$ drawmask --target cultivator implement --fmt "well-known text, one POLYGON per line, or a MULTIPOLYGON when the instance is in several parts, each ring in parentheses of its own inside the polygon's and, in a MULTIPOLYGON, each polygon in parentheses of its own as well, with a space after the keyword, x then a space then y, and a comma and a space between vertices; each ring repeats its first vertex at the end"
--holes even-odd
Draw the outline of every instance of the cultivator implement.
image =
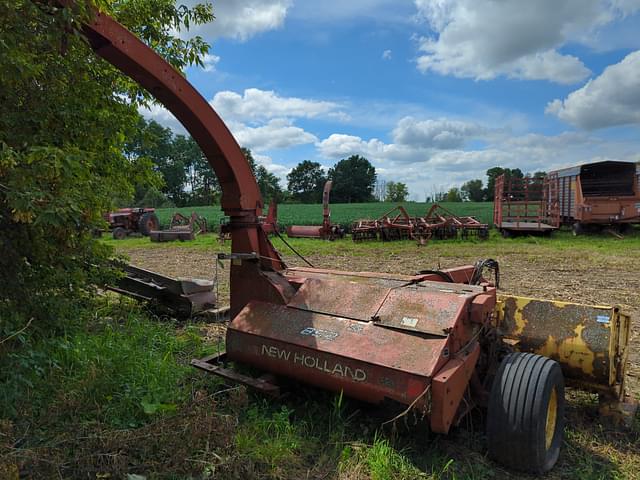
MULTIPOLYGON (((220 363, 221 359, 252 366, 275 378, 281 376, 378 404, 388 399, 405 407, 404 414, 414 410, 424 415, 433 431, 446 433, 475 406, 487 408, 487 439, 490 456, 514 469, 544 473, 555 465, 562 444, 564 420, 564 377, 579 380, 581 387, 603 392, 620 400, 623 390, 629 318, 616 310, 497 296, 497 261, 484 261, 472 266, 408 275, 345 272, 307 268, 287 268, 263 229, 261 196, 250 166, 232 135, 210 105, 180 73, 110 17, 96 11, 92 20, 84 25, 83 34, 97 53, 137 81, 170 110, 194 137, 219 179, 222 192, 221 206, 228 219, 232 242, 230 260, 231 321, 226 336, 226 351, 215 357, 193 361, 193 365, 274 394, 279 390, 269 377, 249 378, 220 363), (491 283, 482 272, 487 268, 495 269, 496 281, 491 283)), ((403 231, 416 225, 401 216, 388 223, 403 231)))
POLYGON ((351 225, 352 241, 376 240, 387 241, 413 239, 424 245, 430 239, 436 239, 441 240, 457 238, 466 239, 473 237, 480 239, 486 239, 489 235, 489 228, 487 224, 483 224, 473 217, 469 216, 458 216, 438 204, 433 204, 424 217, 411 217, 403 206, 398 206, 386 213, 376 220, 358 220, 351 225))

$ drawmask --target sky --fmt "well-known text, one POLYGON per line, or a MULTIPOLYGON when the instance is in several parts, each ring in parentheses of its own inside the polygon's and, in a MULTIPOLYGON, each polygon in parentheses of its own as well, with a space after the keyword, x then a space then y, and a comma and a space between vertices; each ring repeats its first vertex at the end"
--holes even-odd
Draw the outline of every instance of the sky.
MULTIPOLYGON (((640 0, 239 0, 213 1, 215 20, 180 35, 199 35, 212 45, 203 67, 189 67, 186 75, 227 124, 240 145, 251 149, 257 161, 286 182, 286 174, 302 160, 313 160, 328 169, 341 159, 358 153, 373 163, 381 180, 402 182, 408 185, 411 199, 418 201, 474 178, 485 179, 485 171, 495 165, 532 172, 602 160, 640 161, 640 0)), ((160 105, 142 113, 181 134, 185 129, 160 105)), ((191 6, 196 0, 177 1, 191 6)))

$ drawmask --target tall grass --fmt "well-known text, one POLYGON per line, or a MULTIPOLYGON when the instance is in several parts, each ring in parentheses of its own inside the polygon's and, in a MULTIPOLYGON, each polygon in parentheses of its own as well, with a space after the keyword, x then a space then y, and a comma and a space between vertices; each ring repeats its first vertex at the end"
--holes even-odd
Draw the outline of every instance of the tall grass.
POLYGON ((99 316, 71 329, 62 337, 45 339, 26 350, 17 350, 1 359, 4 383, 0 397, 0 408, 18 422, 30 421, 37 417, 46 417, 50 420, 63 421, 98 422, 118 427, 135 427, 147 422, 152 416, 174 411, 185 398, 186 392, 180 385, 196 376, 185 360, 207 350, 196 331, 188 329, 176 337, 174 325, 149 320, 137 307, 125 302, 106 307, 99 316))

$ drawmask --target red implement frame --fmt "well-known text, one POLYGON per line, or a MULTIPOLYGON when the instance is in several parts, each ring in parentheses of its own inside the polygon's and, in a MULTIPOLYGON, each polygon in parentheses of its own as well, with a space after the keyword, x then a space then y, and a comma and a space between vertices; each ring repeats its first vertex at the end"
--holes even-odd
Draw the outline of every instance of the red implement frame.
POLYGON ((323 190, 323 221, 321 226, 297 226, 295 225, 287 227, 287 236, 294 238, 318 238, 326 240, 332 240, 344 237, 344 230, 338 225, 332 225, 331 220, 331 214, 329 204, 330 193, 332 186, 332 181, 328 180, 325 184, 323 190))
POLYGON ((558 192, 558 178, 556 174, 550 174, 543 178, 527 177, 522 178, 514 177, 508 177, 503 174, 496 179, 494 194, 494 224, 505 236, 518 233, 548 233, 560 227, 558 192))
POLYGON ((375 220, 358 220, 352 224, 352 241, 372 240, 379 239, 385 241, 393 240, 414 239, 423 244, 431 238, 444 239, 460 237, 464 239, 475 236, 481 239, 488 239, 488 225, 481 223, 472 216, 458 216, 438 204, 432 204, 425 217, 411 217, 403 206, 399 205, 375 220))

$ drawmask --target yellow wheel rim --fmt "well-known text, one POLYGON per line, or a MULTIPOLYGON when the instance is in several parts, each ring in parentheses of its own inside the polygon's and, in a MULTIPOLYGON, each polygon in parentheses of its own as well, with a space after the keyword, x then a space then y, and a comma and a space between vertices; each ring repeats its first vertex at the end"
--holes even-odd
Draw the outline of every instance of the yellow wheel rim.
POLYGON ((557 394, 555 386, 551 393, 548 405, 547 412, 545 430, 545 444, 546 450, 549 450, 552 444, 556 428, 557 416, 557 394))

